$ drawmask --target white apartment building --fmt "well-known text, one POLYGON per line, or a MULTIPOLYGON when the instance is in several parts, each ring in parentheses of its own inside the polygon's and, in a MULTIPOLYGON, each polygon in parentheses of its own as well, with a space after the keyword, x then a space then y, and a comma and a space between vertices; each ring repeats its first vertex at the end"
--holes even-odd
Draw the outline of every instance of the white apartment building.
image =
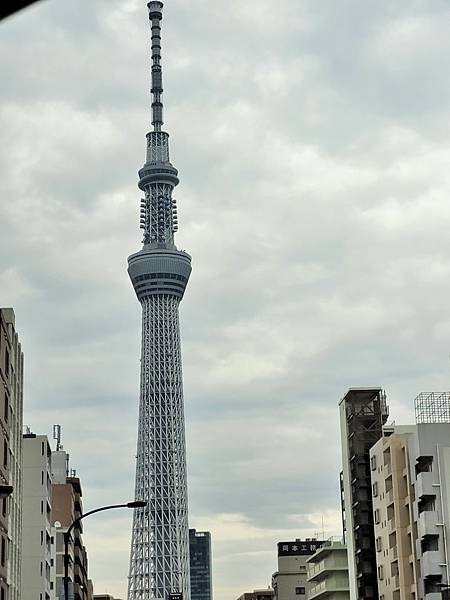
POLYGON ((309 584, 308 600, 350 600, 349 587, 347 548, 343 541, 330 538, 324 542, 322 546, 311 556, 307 560, 307 580, 309 584))
POLYGON ((54 573, 55 553, 54 532, 51 521, 52 499, 51 458, 51 451, 47 436, 34 434, 29 432, 23 435, 23 523, 22 554, 22 600, 56 600, 54 573))
POLYGON ((311 585, 308 581, 307 576, 307 568, 306 563, 308 558, 324 543, 312 538, 307 540, 296 539, 295 541, 281 542, 277 543, 278 551, 278 570, 272 575, 272 585, 275 595, 275 600, 299 600, 306 599, 311 585))

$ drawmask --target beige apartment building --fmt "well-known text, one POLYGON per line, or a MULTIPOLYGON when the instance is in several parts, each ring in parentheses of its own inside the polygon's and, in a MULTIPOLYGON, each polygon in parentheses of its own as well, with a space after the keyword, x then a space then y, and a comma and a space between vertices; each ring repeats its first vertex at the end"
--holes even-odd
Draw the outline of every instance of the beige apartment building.
POLYGON ((382 438, 371 448, 370 456, 378 583, 380 600, 442 600, 442 588, 450 582, 449 547, 448 532, 450 528, 450 392, 421 394, 415 399, 416 424, 411 426, 385 428, 382 438))
POLYGON ((350 596, 349 589, 348 562, 347 546, 340 540, 330 538, 324 542, 322 546, 311 556, 306 560, 307 568, 307 580, 309 585, 308 600, 349 600, 350 596))
POLYGON ((15 316, 12 308, 0 308, 0 484, 11 485, 13 489, 11 496, 0 501, 0 600, 21 600, 21 562, 22 484, 21 468, 22 460, 23 376, 23 355, 18 336, 15 329, 15 316))
POLYGON ((414 521, 413 507, 414 491, 412 485, 408 446, 408 440, 414 432, 414 427, 385 427, 382 438, 370 449, 370 457, 376 552, 378 587, 381 600, 418 600, 417 582, 418 578, 418 566, 415 545, 417 533, 414 521))

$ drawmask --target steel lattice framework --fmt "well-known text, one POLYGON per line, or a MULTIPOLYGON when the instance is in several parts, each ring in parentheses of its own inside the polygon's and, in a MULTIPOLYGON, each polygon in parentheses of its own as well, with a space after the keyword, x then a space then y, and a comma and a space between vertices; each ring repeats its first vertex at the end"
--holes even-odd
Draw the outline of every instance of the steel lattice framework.
POLYGON ((185 600, 190 599, 185 431, 179 321, 179 304, 183 296, 191 271, 191 259, 188 254, 177 249, 174 242, 174 235, 178 227, 175 201, 172 197, 173 188, 178 184, 177 171, 170 162, 168 134, 162 131, 162 74, 160 60, 160 26, 163 3, 156 1, 148 3, 152 34, 152 117, 153 131, 147 134, 147 160, 139 174, 139 187, 144 193, 140 210, 140 225, 144 233, 142 250, 130 256, 128 271, 142 308, 141 378, 137 454, 135 499, 147 500, 147 508, 135 510, 131 545, 128 596, 129 600, 169 599, 170 593, 182 593, 185 600))

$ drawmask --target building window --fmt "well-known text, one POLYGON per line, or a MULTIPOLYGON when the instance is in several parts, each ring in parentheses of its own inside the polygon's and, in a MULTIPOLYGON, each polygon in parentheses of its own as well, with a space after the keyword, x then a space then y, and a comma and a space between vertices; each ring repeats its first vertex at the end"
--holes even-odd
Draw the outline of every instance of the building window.
POLYGON ((9 409, 9 401, 8 396, 9 395, 5 394, 4 403, 4 419, 5 423, 8 423, 9 409))
POLYGON ((306 594, 305 587, 296 587, 295 590, 296 595, 304 595, 306 594))
POLYGON ((372 491, 373 497, 377 497, 378 495, 378 482, 374 482, 372 486, 372 491))
POLYGON ((384 576, 383 578, 383 567, 382 565, 378 567, 378 578, 379 580, 383 580, 384 576))
POLYGON ((9 377, 10 363, 9 352, 7 348, 5 350, 5 373, 7 380, 9 377))
POLYGON ((377 537, 376 540, 376 548, 377 552, 380 552, 382 549, 382 539, 381 537, 377 537))
POLYGON ((4 441, 3 450, 3 464, 4 468, 7 468, 8 464, 8 447, 6 441, 4 441))
POLYGON ((375 524, 379 524, 380 522, 380 513, 379 509, 376 509, 374 512, 374 520, 375 524))
POLYGON ((377 463, 376 459, 376 455, 374 455, 370 458, 371 470, 374 471, 376 470, 377 463))
POLYGON ((0 562, 2 566, 5 566, 6 562, 6 541, 4 537, 2 535, 1 540, 1 545, 0 558, 0 562))

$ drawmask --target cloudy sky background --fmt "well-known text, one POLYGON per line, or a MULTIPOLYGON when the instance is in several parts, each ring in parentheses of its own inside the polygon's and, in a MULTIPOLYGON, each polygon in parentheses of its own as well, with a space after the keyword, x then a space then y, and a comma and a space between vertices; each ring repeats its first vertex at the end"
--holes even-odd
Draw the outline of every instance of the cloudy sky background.
MULTIPOLYGON (((171 133, 172 161, 180 172, 178 246, 193 254, 193 273, 181 310, 187 426, 191 526, 213 532, 215 600, 232 600, 244 591, 268 585, 276 564, 276 541, 320 533, 324 517, 325 535, 340 533, 338 478, 340 459, 337 403, 349 386, 383 385, 387 391, 392 417, 399 423, 413 422, 413 398, 423 390, 448 390, 450 371, 450 292, 449 3, 445 0, 373 2, 318 0, 166 0, 163 34, 166 127, 171 133)), ((143 163, 149 119, 148 79, 149 35, 145 0, 47 0, 3 23, 0 28, 1 133, 0 164, 0 305, 13 306, 26 358, 25 422, 37 433, 50 433, 53 423, 62 424, 64 444, 83 483, 85 509, 133 498, 140 345, 140 309, 126 274, 126 257, 139 248, 137 171, 143 163)), ((125 598, 131 515, 115 512, 93 518, 84 526, 95 590, 125 598)))

